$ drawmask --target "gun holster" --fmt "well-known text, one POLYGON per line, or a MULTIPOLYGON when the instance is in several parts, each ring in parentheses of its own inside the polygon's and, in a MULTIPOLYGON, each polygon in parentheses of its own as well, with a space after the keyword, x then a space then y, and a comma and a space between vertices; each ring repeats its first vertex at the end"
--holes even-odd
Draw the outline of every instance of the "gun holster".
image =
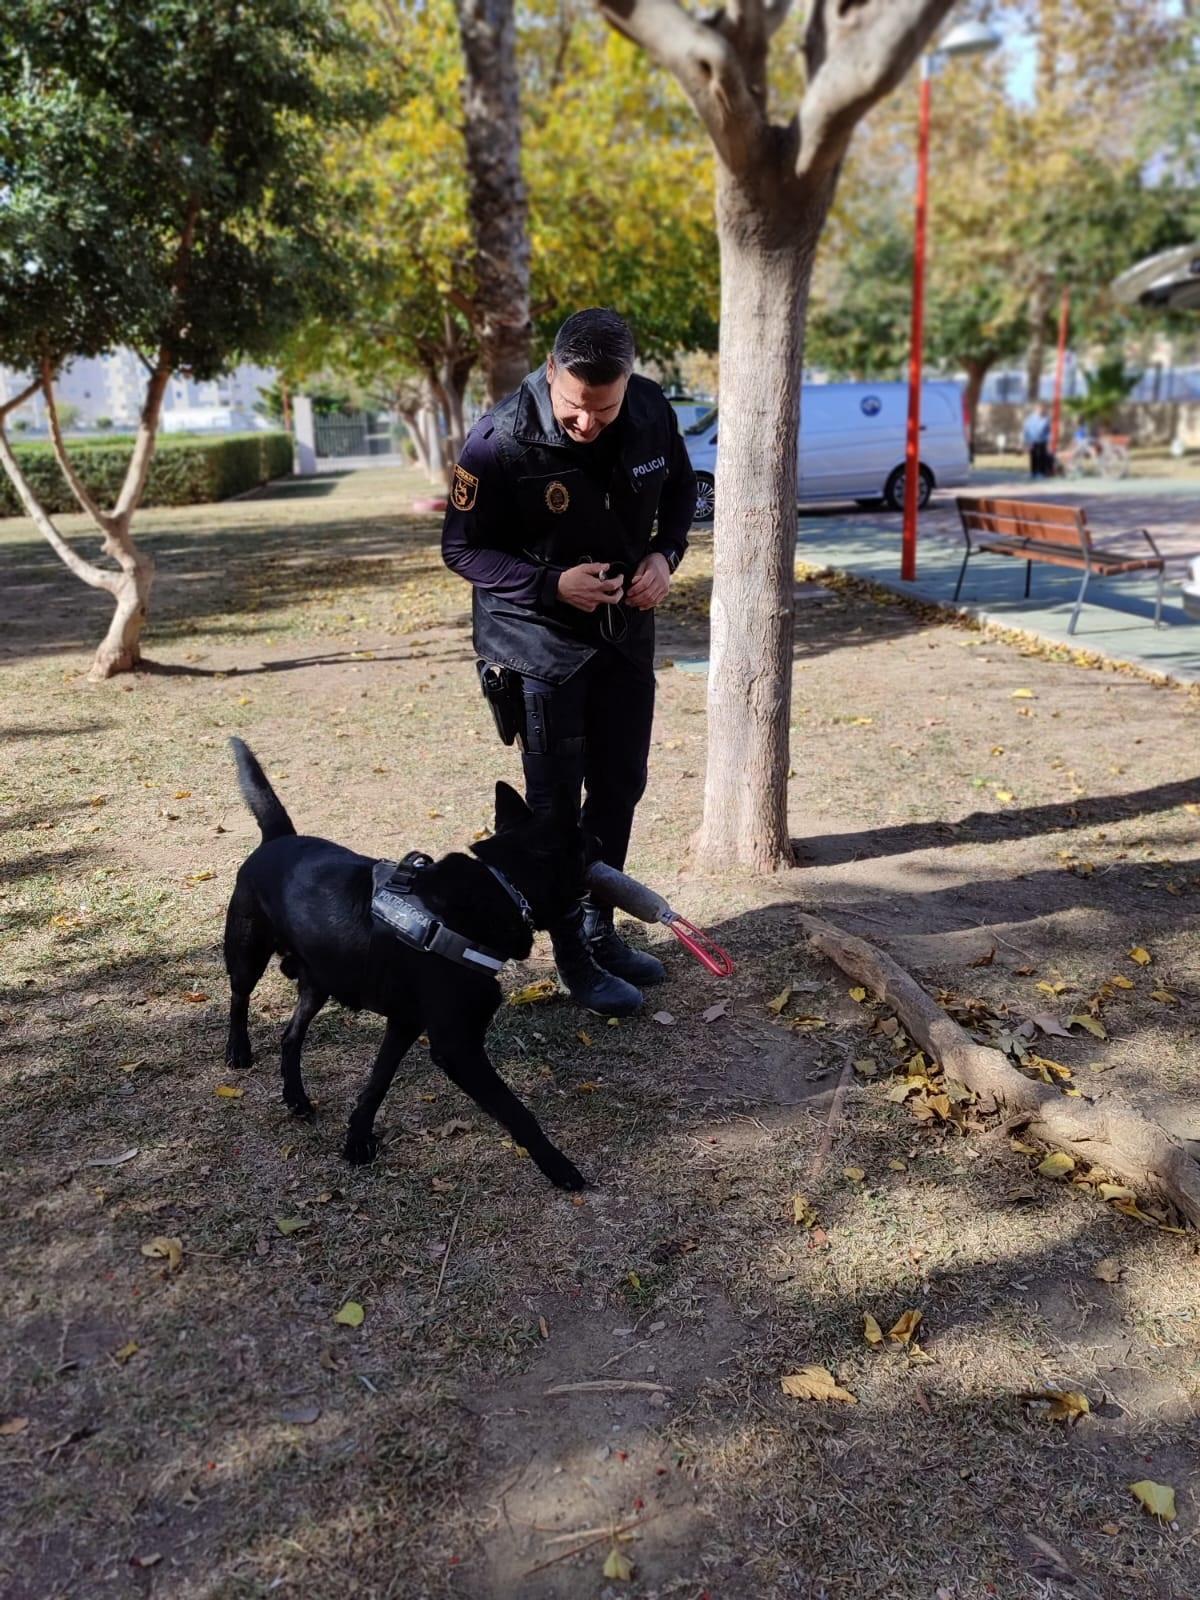
POLYGON ((524 737, 524 701, 521 676, 515 671, 480 660, 476 663, 483 695, 491 710, 500 738, 506 746, 524 737))

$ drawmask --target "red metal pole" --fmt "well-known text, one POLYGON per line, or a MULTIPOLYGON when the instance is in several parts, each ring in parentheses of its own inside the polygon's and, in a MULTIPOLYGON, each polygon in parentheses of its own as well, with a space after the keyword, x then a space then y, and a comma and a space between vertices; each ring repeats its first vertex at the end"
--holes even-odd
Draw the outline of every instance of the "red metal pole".
POLYGON ((1052 457, 1057 453, 1059 445, 1065 360, 1069 323, 1069 313, 1070 295, 1069 286, 1064 285, 1061 300, 1050 439, 1050 452, 1052 457))
POLYGON ((916 577, 917 520, 919 483, 920 390, 922 359, 924 282, 928 174, 928 155, 931 91, 930 60, 926 55, 921 63, 918 158, 916 190, 912 315, 910 348, 909 393, 906 445, 905 493, 902 540, 901 579, 911 581, 916 577))

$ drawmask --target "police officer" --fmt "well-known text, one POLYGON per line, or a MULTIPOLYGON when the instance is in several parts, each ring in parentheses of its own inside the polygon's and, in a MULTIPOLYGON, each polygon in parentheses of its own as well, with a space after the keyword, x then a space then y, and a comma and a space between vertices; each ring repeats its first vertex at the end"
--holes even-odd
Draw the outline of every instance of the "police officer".
MULTIPOLYGON (((548 810, 559 785, 583 797, 582 822, 600 841, 603 861, 622 869, 636 805, 644 792, 654 699, 654 614, 686 549, 695 503, 695 481, 674 413, 657 384, 634 374, 634 339, 628 324, 612 310, 590 309, 571 315, 558 331, 548 362, 473 427, 454 472, 441 545, 446 565, 473 584, 474 645, 489 698, 508 698, 522 750, 527 802, 536 811, 548 810)), ((550 931, 559 974, 577 1002, 606 1015, 629 1015, 642 1004, 641 987, 664 980, 665 970, 652 955, 631 949, 614 932, 611 912, 586 901, 550 931)))

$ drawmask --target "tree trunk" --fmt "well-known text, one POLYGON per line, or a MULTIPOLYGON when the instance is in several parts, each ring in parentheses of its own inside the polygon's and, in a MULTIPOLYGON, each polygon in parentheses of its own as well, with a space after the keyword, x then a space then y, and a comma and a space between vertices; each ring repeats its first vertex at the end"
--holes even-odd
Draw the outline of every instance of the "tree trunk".
POLYGON ((431 377, 431 387, 436 406, 435 421, 432 432, 436 437, 438 453, 435 458, 439 465, 442 479, 447 489, 451 488, 454 466, 461 452, 465 436, 462 392, 456 390, 448 364, 431 377), (436 419, 440 419, 440 429, 436 419))
POLYGON ((521 169, 521 121, 512 0, 455 0, 466 67, 463 83, 464 127, 469 185, 469 204, 474 236, 475 323, 489 407, 516 389, 529 370, 531 330, 529 292, 530 260, 527 195, 521 169))
POLYGON ((97 651, 88 677, 93 681, 104 680, 137 667, 141 660, 140 638, 148 615, 148 606, 155 570, 153 559, 136 546, 129 529, 142 498, 155 451, 162 403, 172 371, 164 353, 149 378, 133 452, 113 513, 104 519, 105 534, 104 552, 116 561, 122 573, 113 586, 117 606, 108 631, 97 651))
POLYGON ((424 412, 419 410, 399 410, 399 414, 405 426, 416 455, 418 465, 423 469, 428 477, 433 478, 424 428, 424 412))
MULTIPOLYGON (((137 667, 141 660, 140 638, 148 613, 149 600, 155 572, 153 559, 140 550, 126 532, 120 542, 118 559, 123 570, 114 587, 116 607, 105 638, 97 649, 89 677, 93 681, 100 681, 137 667)), ((118 542, 114 539, 107 547, 111 549, 118 542)))
POLYGON ((963 363, 967 376, 963 402, 967 423, 971 459, 974 459, 976 446, 975 435, 976 417, 982 388, 987 374, 995 358, 990 355, 965 357, 963 363))
POLYGON ((447 457, 450 462, 456 461, 462 450, 466 435, 464 408, 464 389, 458 386, 451 374, 442 386, 444 410, 447 433, 447 457))
POLYGON ((1032 291, 1030 305, 1030 317, 1031 331, 1027 357, 1026 375, 1028 404, 1037 404, 1040 397, 1040 388, 1044 367, 1046 336, 1046 325, 1050 301, 1050 278, 1048 273, 1039 272, 1032 291))
POLYGON ((441 411, 434 384, 430 381, 428 401, 419 414, 422 420, 424 435, 427 474, 431 483, 445 484, 446 478, 445 452, 439 420, 441 411))
POLYGON ((792 865, 787 812, 788 740, 792 671, 795 544, 797 523, 797 448, 806 303, 814 255, 833 183, 812 186, 784 176, 747 182, 718 167, 717 206, 721 256, 720 405, 708 707, 708 751, 703 822, 695 840, 697 856, 710 869, 736 862, 760 872, 792 865))

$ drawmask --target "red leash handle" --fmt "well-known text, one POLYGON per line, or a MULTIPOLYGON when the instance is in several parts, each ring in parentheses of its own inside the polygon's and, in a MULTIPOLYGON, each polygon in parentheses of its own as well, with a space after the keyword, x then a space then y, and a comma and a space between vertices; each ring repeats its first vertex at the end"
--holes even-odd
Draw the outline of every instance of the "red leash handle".
POLYGON ((670 910, 659 918, 710 973, 719 977, 730 977, 735 969, 733 961, 726 951, 701 930, 677 912, 670 910))

